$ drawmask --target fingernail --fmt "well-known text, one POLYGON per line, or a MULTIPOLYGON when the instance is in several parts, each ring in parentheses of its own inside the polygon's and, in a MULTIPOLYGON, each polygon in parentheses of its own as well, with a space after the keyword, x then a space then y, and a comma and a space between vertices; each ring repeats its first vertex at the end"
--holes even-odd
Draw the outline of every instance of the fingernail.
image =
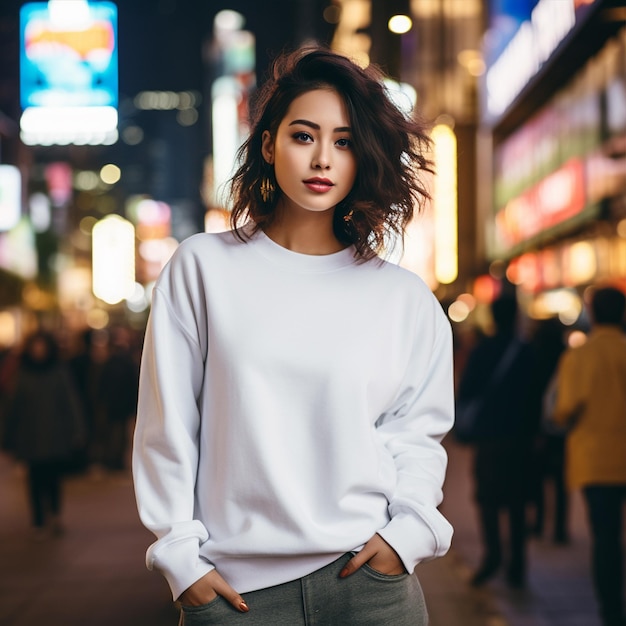
POLYGON ((248 606, 244 600, 242 600, 239 605, 239 609, 243 612, 247 612, 249 611, 249 607, 248 606))
POLYGON ((345 567, 340 571, 339 576, 339 577, 343 578, 349 575, 349 569, 346 567, 345 567))

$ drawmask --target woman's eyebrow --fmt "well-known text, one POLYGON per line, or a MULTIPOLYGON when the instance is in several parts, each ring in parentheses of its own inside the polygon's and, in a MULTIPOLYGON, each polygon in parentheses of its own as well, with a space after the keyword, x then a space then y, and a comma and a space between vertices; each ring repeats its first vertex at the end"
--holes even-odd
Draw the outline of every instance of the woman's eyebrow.
MULTIPOLYGON (((317 124, 311 121, 303 119, 296 119, 289 123, 289 126, 296 125, 302 125, 307 126, 315 130, 320 130, 320 126, 317 124)), ((333 130, 333 132, 349 132, 352 130, 348 125, 343 127, 338 127, 333 130)))

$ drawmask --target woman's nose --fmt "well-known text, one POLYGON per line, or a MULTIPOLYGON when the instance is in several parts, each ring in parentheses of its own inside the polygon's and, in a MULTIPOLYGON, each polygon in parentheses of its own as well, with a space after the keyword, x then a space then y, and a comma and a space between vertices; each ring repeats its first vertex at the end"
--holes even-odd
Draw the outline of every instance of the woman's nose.
POLYGON ((316 153, 312 161, 312 167, 315 169, 328 169, 330 166, 330 160, 328 155, 325 149, 320 148, 316 153))

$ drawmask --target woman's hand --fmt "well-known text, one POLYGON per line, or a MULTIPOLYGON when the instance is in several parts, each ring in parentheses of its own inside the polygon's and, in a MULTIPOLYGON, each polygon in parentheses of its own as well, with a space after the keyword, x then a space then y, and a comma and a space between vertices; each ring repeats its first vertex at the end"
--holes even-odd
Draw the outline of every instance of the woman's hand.
POLYGON ((198 606, 209 603, 215 599, 218 595, 223 597, 229 602, 238 610, 242 612, 248 612, 249 608, 244 600, 221 576, 216 570, 212 570, 193 584, 180 595, 179 600, 182 605, 191 606, 198 606))
POLYGON ((362 550, 349 560, 340 573, 340 577, 346 577, 352 574, 365 563, 378 572, 387 575, 398 575, 406 572, 404 565, 395 550, 379 535, 375 534, 365 545, 362 550))

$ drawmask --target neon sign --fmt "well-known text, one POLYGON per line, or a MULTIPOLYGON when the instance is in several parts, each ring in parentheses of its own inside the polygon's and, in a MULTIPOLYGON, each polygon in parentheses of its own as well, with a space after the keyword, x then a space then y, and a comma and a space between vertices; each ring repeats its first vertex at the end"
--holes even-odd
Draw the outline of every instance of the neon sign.
POLYGON ((560 43, 574 26, 576 21, 575 4, 574 0, 540 0, 531 13, 531 19, 522 23, 516 34, 486 73, 486 101, 487 113, 492 116, 501 115, 552 54, 560 43))
POLYGON ((110 2, 88 2, 84 0, 51 0, 47 2, 26 3, 20 10, 20 95, 23 112, 21 121, 22 139, 27 143, 55 144, 60 143, 112 143, 117 137, 118 71, 117 36, 117 7, 110 2))

